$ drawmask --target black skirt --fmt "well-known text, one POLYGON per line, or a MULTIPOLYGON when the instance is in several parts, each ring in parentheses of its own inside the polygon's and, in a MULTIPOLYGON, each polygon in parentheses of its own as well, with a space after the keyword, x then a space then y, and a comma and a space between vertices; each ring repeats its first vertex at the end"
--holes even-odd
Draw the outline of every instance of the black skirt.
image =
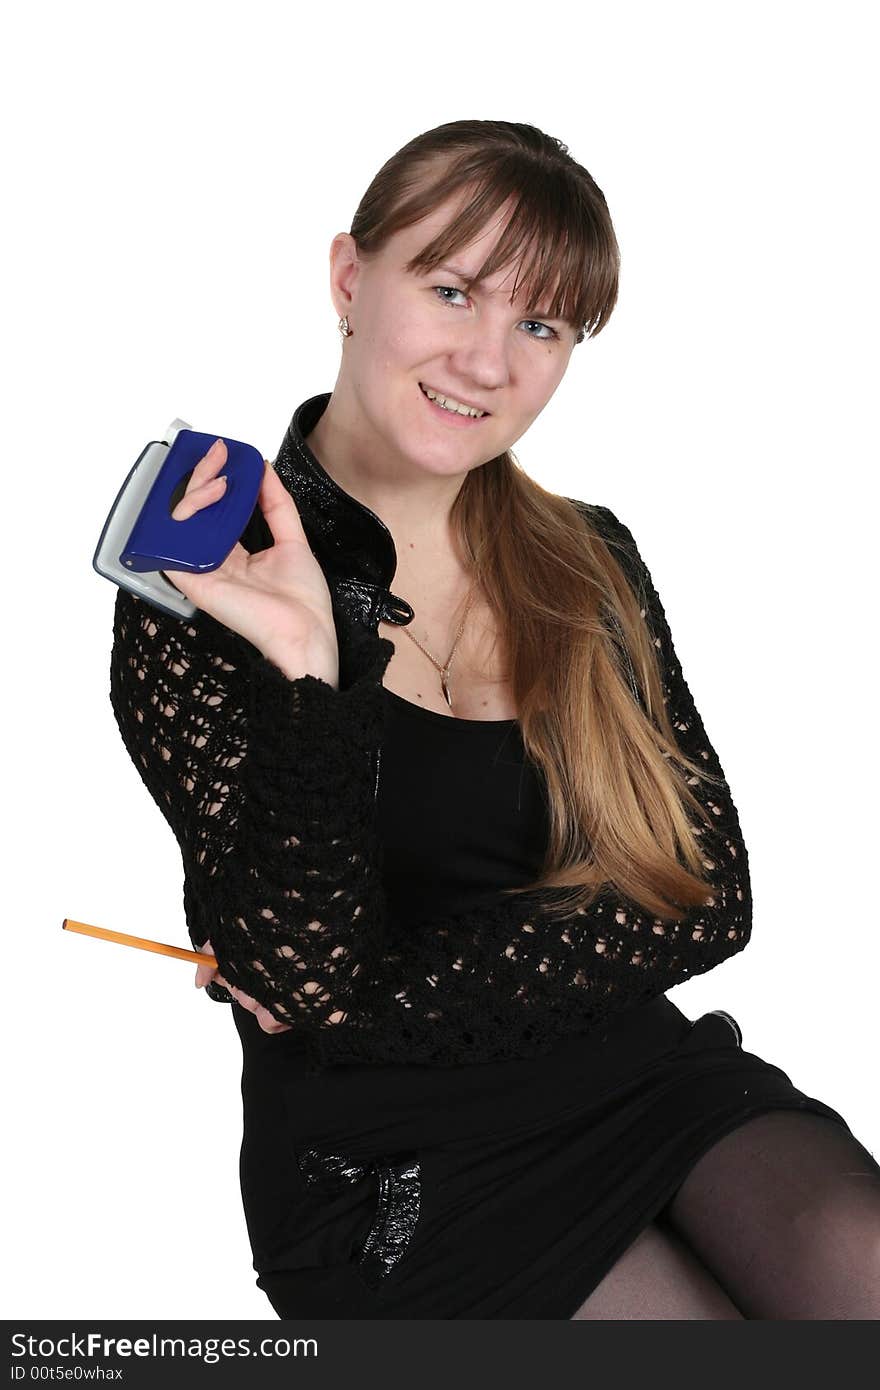
POLYGON ((808 1110, 849 1128, 840 1113, 797 1089, 783 1071, 744 1049, 738 1023, 721 1009, 690 1021, 665 995, 619 1016, 594 1034, 568 1039, 540 1058, 461 1067, 345 1066, 309 1078, 295 1032, 265 1035, 250 1012, 232 1005, 243 1048, 244 1132, 240 1160, 242 1196, 258 1284, 281 1318, 570 1319, 633 1240, 671 1200, 695 1163, 717 1140, 754 1115, 776 1109, 808 1110))

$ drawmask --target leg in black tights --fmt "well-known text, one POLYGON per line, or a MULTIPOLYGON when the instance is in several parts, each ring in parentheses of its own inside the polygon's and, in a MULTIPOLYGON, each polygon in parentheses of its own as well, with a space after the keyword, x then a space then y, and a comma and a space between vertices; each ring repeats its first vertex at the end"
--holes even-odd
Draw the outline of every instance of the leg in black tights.
POLYGON ((868 1150, 833 1120, 804 1111, 775 1110, 754 1116, 720 1139, 700 1158, 657 1219, 658 1226, 679 1235, 748 1319, 781 1320, 880 1319, 880 1167, 868 1150))
POLYGON ((573 1316, 573 1320, 739 1320, 742 1316, 726 1294, 689 1248, 675 1233, 652 1222, 640 1233, 573 1316))
POLYGON ((812 1320, 880 1318, 880 1168, 868 1150, 831 1119, 803 1111, 777 1110, 751 1117, 718 1141, 697 1161, 671 1201, 631 1245, 573 1317, 577 1319, 705 1319, 812 1320))

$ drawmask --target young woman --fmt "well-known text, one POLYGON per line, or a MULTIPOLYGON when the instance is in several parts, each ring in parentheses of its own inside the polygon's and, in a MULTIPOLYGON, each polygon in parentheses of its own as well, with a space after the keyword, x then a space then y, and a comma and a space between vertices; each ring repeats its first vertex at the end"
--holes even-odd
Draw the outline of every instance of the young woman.
MULTIPOLYGON (((880 1316, 880 1168, 832 1107, 797 1090, 782 1070, 743 1049, 739 1024, 721 1009, 690 1021, 663 992, 745 948, 752 927, 748 859, 730 789, 681 671, 661 603, 629 530, 605 507, 551 494, 522 472, 510 450, 556 392, 578 343, 602 330, 616 302, 620 256, 603 193, 560 142, 523 123, 462 120, 419 135, 383 165, 331 252, 331 292, 344 342, 335 389, 298 406, 244 537, 214 574, 165 576, 199 608, 188 623, 118 591, 110 690, 124 744, 182 848, 186 916, 192 941, 219 961, 197 975, 213 999, 230 1003, 243 1048, 242 1194, 259 1286, 282 1317, 831 1319, 880 1316)), ((182 521, 223 494, 223 442, 200 460, 173 515, 182 521)))

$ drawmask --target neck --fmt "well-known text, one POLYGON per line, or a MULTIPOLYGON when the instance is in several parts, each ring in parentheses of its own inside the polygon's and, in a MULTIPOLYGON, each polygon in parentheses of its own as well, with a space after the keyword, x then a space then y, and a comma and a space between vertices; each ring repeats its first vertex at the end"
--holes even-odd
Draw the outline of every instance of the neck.
POLYGON ((325 410, 305 439, 322 468, 347 493, 376 514, 390 530, 398 552, 398 571, 422 573, 437 566, 448 569, 456 548, 449 524, 449 512, 467 474, 436 475, 417 470, 411 461, 394 453, 385 437, 374 433, 370 422, 338 381, 325 410))

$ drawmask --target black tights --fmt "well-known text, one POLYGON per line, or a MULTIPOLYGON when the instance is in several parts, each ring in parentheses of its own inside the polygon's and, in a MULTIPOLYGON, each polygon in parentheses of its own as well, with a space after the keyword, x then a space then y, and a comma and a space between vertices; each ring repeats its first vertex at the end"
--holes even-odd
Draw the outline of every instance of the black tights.
POLYGON ((698 1160, 669 1203, 618 1260, 573 1317, 577 1319, 609 1320, 730 1319, 789 1320, 880 1319, 880 1167, 865 1147, 831 1119, 807 1112, 777 1110, 754 1116, 720 1139, 698 1160))

